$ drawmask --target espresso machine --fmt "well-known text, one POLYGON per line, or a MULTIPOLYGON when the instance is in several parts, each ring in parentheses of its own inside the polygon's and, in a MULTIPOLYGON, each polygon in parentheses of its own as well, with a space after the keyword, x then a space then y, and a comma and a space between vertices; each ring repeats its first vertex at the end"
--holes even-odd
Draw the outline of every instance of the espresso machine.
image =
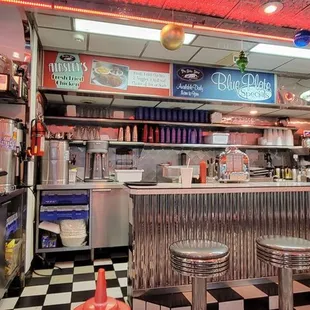
POLYGON ((108 157, 108 141, 93 140, 87 142, 86 147, 86 153, 85 176, 85 181, 89 182, 108 181, 109 179, 109 173, 108 164, 109 166, 108 157))

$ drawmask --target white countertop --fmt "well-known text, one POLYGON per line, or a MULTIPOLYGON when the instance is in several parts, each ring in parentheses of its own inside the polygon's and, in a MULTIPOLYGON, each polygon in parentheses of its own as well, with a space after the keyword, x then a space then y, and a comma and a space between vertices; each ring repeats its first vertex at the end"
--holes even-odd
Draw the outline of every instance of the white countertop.
POLYGON ((124 187, 123 183, 115 182, 79 182, 75 183, 54 185, 51 184, 47 185, 37 185, 36 189, 41 190, 69 190, 74 189, 78 190, 91 189, 120 189, 124 188, 124 187))
POLYGON ((160 183, 155 186, 148 186, 144 187, 140 186, 130 186, 129 190, 130 194, 135 195, 147 195, 170 194, 193 194, 216 193, 229 193, 252 192, 279 192, 302 191, 310 191, 310 183, 305 182, 301 183, 289 181, 284 182, 258 182, 236 183, 216 183, 196 184, 192 184, 191 187, 184 187, 178 183, 160 183))

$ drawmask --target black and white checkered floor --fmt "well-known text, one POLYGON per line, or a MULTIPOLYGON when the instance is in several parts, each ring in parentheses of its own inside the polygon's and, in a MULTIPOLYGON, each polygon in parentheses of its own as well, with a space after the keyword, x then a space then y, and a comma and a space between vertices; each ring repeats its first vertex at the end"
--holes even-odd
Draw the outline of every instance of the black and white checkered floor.
MULTIPOLYGON (((94 295, 98 268, 104 268, 106 272, 108 295, 127 302, 127 276, 128 256, 125 249, 112 253, 99 253, 93 263, 88 255, 84 253, 61 255, 50 260, 49 268, 36 263, 36 272, 44 276, 34 274, 22 291, 10 290, 5 298, 0 301, 0 310, 10 310, 14 309, 25 310, 68 310, 73 309, 94 295)), ((253 285, 208 290, 207 296, 208 302, 207 310, 265 310, 278 309, 278 285, 270 280, 268 283, 253 285)), ((177 308, 176 310, 191 310, 191 293, 173 293, 175 294, 155 295, 146 294, 138 298, 133 299, 133 310, 167 310, 177 308)), ((310 278, 294 281, 294 310, 310 310, 310 278)))

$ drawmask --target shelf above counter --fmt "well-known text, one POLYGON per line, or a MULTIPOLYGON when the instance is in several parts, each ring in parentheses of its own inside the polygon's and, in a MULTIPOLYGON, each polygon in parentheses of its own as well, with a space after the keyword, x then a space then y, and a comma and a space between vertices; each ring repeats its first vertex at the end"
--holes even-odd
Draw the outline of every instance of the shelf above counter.
POLYGON ((104 126, 117 127, 127 125, 145 125, 143 124, 162 126, 188 127, 210 128, 217 128, 240 129, 259 129, 261 130, 268 129, 296 130, 296 127, 288 127, 266 126, 250 125, 228 124, 217 124, 201 123, 179 122, 158 121, 144 120, 121 119, 103 118, 88 118, 74 117, 52 116, 45 116, 45 121, 47 124, 64 125, 69 125, 73 126, 78 125, 97 125, 104 126))
MULTIPOLYGON (((309 153, 309 150, 301 146, 274 146, 252 145, 234 145, 212 144, 189 144, 155 143, 133 142, 117 141, 109 141, 109 147, 121 147, 140 148, 144 148, 151 149, 149 148, 160 149, 178 148, 181 149, 224 149, 228 147, 236 147, 240 149, 270 149, 277 150, 275 149, 284 150, 294 150, 301 151, 309 153)), ((80 140, 72 140, 69 145, 86 145, 86 141, 80 140)))

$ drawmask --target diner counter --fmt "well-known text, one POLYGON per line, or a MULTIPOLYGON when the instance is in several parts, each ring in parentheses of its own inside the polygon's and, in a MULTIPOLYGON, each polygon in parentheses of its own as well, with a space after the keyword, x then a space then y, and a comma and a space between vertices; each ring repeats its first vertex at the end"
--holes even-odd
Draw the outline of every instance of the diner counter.
POLYGON ((133 195, 150 195, 173 194, 193 194, 216 193, 234 193, 257 192, 277 192, 279 191, 284 192, 293 191, 297 192, 302 191, 310 191, 310 183, 304 182, 283 181, 279 182, 257 182, 235 183, 220 183, 216 182, 203 184, 192 184, 191 187, 184 187, 179 183, 160 183, 155 186, 129 186, 129 193, 133 195))
POLYGON ((37 185, 36 189, 39 190, 70 190, 77 189, 75 190, 96 189, 120 189, 124 188, 124 187, 123 183, 115 182, 76 182, 78 183, 61 184, 55 185, 51 184, 43 185, 37 185))
POLYGON ((189 188, 184 188, 179 184, 159 184, 153 187, 132 187, 128 189, 131 199, 129 212, 130 234, 130 247, 129 274, 131 279, 133 296, 138 296, 149 289, 164 288, 177 288, 191 284, 189 278, 183 277, 172 271, 170 264, 169 251, 169 246, 176 241, 188 239, 204 239, 216 241, 226 244, 230 249, 230 268, 227 274, 221 278, 211 279, 216 282, 221 281, 246 280, 273 276, 277 274, 276 269, 260 262, 256 257, 255 240, 262 235, 281 235, 292 236, 310 239, 310 183, 279 182, 263 183, 249 183, 239 184, 220 184, 216 183, 202 184, 194 184, 189 188))

